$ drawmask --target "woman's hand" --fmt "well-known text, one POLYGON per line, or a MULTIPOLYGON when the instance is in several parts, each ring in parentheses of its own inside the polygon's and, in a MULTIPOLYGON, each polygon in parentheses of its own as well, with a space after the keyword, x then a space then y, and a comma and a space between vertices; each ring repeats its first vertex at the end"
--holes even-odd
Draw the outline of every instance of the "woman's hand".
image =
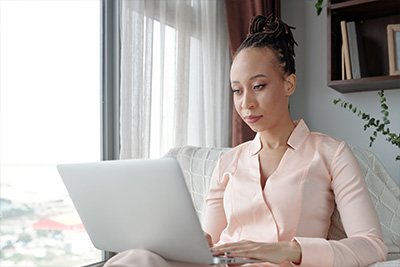
POLYGON ((287 241, 271 243, 261 243, 249 241, 240 241, 238 242, 225 244, 220 246, 212 247, 213 255, 216 256, 225 254, 229 257, 241 257, 261 260, 272 263, 281 263, 287 261, 298 263, 302 262, 301 261, 301 248, 299 244, 295 241, 287 241))

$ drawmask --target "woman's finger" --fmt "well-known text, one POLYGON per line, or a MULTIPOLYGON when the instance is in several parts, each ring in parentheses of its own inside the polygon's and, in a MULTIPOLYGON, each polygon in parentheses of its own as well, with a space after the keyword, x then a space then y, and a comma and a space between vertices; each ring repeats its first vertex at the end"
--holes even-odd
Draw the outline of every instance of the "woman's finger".
POLYGON ((250 241, 239 241, 241 242, 229 243, 225 244, 217 246, 216 246, 212 248, 213 252, 218 253, 231 252, 229 251, 241 250, 250 248, 254 246, 254 243, 250 241))

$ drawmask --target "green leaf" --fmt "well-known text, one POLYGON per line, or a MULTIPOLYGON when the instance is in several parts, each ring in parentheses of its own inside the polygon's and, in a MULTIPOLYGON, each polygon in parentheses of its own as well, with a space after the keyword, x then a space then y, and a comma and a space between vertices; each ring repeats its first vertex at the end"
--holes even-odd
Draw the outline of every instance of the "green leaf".
POLYGON ((363 113, 362 114, 362 119, 365 120, 369 120, 369 117, 367 117, 367 114, 363 113))
POLYGON ((370 138, 370 142, 369 146, 372 147, 372 145, 376 138, 375 138, 371 136, 370 138))
POLYGON ((318 0, 318 1, 315 5, 315 6, 317 10, 317 16, 319 16, 321 14, 322 10, 322 6, 323 0, 318 0))
POLYGON ((373 118, 371 118, 368 123, 370 125, 374 125, 375 121, 375 119, 373 118))

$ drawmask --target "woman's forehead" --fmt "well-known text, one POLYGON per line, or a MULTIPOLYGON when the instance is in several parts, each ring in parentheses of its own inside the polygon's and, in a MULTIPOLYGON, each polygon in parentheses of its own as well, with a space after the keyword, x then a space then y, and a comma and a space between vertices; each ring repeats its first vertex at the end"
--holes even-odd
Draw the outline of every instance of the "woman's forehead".
POLYGON ((273 63, 277 62, 273 53, 270 49, 251 48, 247 48, 239 52, 234 59, 231 69, 231 74, 231 78, 234 78, 232 76, 245 76, 249 75, 249 77, 253 77, 255 75, 265 74, 277 68, 273 63))

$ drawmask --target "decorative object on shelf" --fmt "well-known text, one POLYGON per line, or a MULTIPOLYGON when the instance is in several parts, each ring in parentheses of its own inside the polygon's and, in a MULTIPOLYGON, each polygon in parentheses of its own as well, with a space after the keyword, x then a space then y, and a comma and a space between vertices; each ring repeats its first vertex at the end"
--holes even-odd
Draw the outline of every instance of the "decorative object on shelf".
MULTIPOLYGON (((388 118, 389 114, 388 107, 386 104, 386 99, 384 95, 384 90, 378 92, 379 97, 380 95, 381 112, 383 116, 382 121, 376 119, 369 114, 363 112, 352 104, 343 100, 339 98, 333 101, 334 105, 340 103, 341 107, 347 109, 355 114, 363 120, 368 121, 364 126, 364 131, 371 127, 375 129, 373 133, 370 137, 370 142, 369 146, 372 147, 373 143, 380 132, 383 136, 387 136, 386 140, 395 146, 400 147, 400 133, 398 134, 390 132, 389 126, 390 122, 388 118)), ((396 160, 400 160, 400 155, 396 155, 396 160)))
POLYGON ((347 22, 343 19, 340 23, 342 42, 342 80, 358 79, 369 76, 367 67, 362 36, 361 31, 358 24, 354 21, 347 22))
POLYGON ((347 33, 348 37, 348 42, 350 57, 352 76, 353 79, 359 79, 363 77, 368 77, 369 75, 366 63, 362 34, 360 29, 360 25, 354 21, 349 21, 351 22, 346 22, 347 33))
POLYGON ((400 75, 400 24, 389 24, 387 27, 388 45, 389 65, 389 69, 390 75, 400 75))
POLYGON ((352 79, 352 71, 351 67, 350 54, 348 38, 346 23, 346 21, 342 21, 340 22, 342 38, 342 43, 343 49, 342 47, 342 52, 344 52, 344 56, 345 78, 346 80, 352 79))

